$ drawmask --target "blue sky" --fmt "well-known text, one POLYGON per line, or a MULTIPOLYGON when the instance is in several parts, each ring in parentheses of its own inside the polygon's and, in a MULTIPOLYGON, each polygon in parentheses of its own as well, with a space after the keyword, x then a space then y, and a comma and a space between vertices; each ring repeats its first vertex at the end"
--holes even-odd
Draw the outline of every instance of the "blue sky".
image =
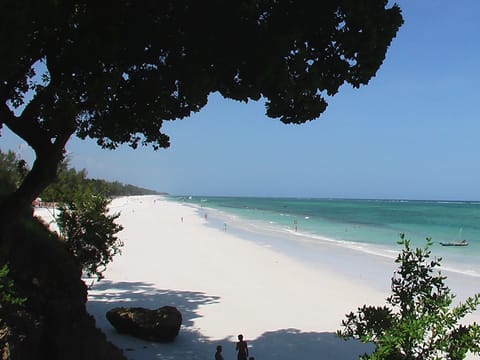
MULTIPOLYGON (((405 23, 390 47, 385 62, 369 85, 356 90, 345 85, 330 101, 327 110, 319 119, 303 125, 285 125, 266 116, 263 102, 238 103, 212 94, 207 106, 200 112, 186 119, 168 123, 163 129, 171 138, 171 148, 155 152, 149 148, 133 150, 125 145, 114 151, 100 149, 93 141, 72 139, 67 147, 72 166, 78 169, 86 168, 90 177, 118 181, 167 192, 173 195, 210 195, 368 198, 480 200, 480 168, 477 163, 480 152, 480 93, 478 89, 480 82, 480 23, 477 18, 480 8, 479 0, 463 0, 456 2, 441 0, 406 0, 397 2, 402 9, 405 23)), ((33 154, 4 128, 0 142, 0 149, 14 149, 29 161, 33 154)))

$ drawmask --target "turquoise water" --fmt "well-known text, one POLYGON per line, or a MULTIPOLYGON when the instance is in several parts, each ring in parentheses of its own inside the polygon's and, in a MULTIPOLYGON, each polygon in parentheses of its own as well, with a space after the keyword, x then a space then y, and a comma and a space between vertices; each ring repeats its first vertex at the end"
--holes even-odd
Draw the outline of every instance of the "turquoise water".
POLYGON ((205 208, 215 209, 239 226, 249 227, 250 231, 270 231, 270 233, 302 235, 289 238, 315 243, 328 242, 379 255, 394 257, 401 248, 397 243, 400 233, 404 233, 414 246, 425 246, 425 237, 431 237, 433 242, 431 250, 434 256, 442 257, 445 268, 470 275, 480 276, 480 202, 403 201, 387 200, 312 199, 273 198, 224 197, 178 197, 173 199, 205 208), (442 247, 439 242, 459 241, 465 239, 470 243, 468 247, 442 247))

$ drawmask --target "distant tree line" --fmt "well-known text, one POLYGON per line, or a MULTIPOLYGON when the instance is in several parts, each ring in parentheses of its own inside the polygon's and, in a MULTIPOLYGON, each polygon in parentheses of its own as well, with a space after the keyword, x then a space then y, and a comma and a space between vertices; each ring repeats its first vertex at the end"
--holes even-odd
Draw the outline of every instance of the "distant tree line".
MULTIPOLYGON (((101 179, 88 179, 86 169, 79 170, 69 167, 68 159, 61 163, 56 180, 43 191, 40 196, 43 201, 52 202, 65 202, 73 198, 75 192, 88 192, 110 198, 120 196, 147 195, 166 195, 166 193, 148 189, 129 184, 124 184, 117 181, 112 182, 101 179)), ((13 192, 21 183, 29 170, 25 161, 18 158, 14 152, 10 150, 6 152, 0 151, 0 196, 13 192)))
POLYGON ((87 178, 87 171, 84 169, 78 171, 69 167, 68 161, 64 161, 60 166, 58 174, 57 180, 50 185, 42 192, 40 196, 43 201, 49 201, 62 202, 73 197, 73 192, 89 192, 109 198, 120 196, 147 195, 166 194, 155 191, 116 181, 112 182, 101 179, 91 179, 87 178))
POLYGON ((86 179, 89 185, 94 191, 102 194, 107 197, 121 196, 142 195, 165 195, 168 193, 159 192, 152 190, 139 187, 129 184, 124 184, 118 181, 110 182, 100 179, 86 179))

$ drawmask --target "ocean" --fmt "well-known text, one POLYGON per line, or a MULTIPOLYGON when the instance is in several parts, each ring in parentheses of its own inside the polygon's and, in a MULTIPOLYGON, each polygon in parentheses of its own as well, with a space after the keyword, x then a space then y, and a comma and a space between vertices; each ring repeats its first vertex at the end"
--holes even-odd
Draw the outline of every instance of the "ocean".
POLYGON ((196 206, 203 214, 209 216, 210 223, 227 231, 235 231, 239 233, 268 237, 270 244, 294 251, 295 247, 303 247, 314 253, 315 248, 323 244, 328 244, 361 252, 394 259, 402 248, 398 243, 402 232, 414 247, 424 247, 428 236, 433 242, 431 248, 432 256, 441 257, 443 269, 480 278, 480 202, 381 200, 324 199, 278 198, 186 196, 188 197, 172 197, 173 200, 196 206), (441 246, 440 242, 460 241, 466 239, 470 245, 462 247, 451 247, 441 246))

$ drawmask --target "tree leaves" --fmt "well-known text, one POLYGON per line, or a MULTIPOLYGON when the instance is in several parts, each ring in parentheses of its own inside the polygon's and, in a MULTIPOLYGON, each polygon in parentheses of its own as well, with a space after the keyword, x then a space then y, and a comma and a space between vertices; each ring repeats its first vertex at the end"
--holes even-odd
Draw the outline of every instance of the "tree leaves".
POLYGON ((402 233, 399 242, 404 248, 395 261, 400 266, 392 279, 392 295, 387 298, 387 306, 381 307, 363 306, 354 313, 346 314, 347 320, 342 321, 343 329, 336 333, 345 339, 352 338, 366 342, 373 342, 376 346, 374 353, 364 355, 361 359, 406 359, 404 360, 464 359, 467 352, 480 353, 480 326, 475 323, 468 325, 459 322, 476 309, 480 303, 480 293, 468 298, 465 302, 452 307, 454 296, 444 282, 446 278, 437 269, 441 263, 441 259, 431 259, 431 239, 427 237, 425 248, 412 249, 408 241, 402 233))
POLYGON ((128 0, 107 0, 33 1, 1 0, 0 6, 0 125, 5 125, 34 149, 37 159, 21 187, 11 196, 3 201, 3 207, 10 209, 1 213, 0 222, 10 223, 20 208, 29 205, 54 178, 57 165, 62 161, 66 144, 72 135, 93 138, 103 148, 114 149, 124 143, 136 149, 139 145, 151 145, 155 150, 170 147, 170 137, 161 131, 164 121, 181 119, 201 110, 207 104, 209 94, 218 92, 227 98, 242 101, 265 99, 267 115, 286 123, 300 124, 318 118, 327 108, 326 95, 333 96, 345 82, 357 87, 370 81, 383 62, 387 49, 404 20, 397 5, 388 6, 385 0, 366 1, 336 0, 309 1, 305 0, 255 0, 228 2, 213 0, 146 0, 139 2, 128 0))
POLYGON ((97 279, 101 279, 108 263, 111 262, 115 255, 120 253, 120 249, 123 245, 122 241, 116 237, 116 234, 124 228, 120 225, 116 224, 115 221, 120 215, 119 213, 111 215, 108 214, 108 207, 109 201, 105 198, 99 195, 95 195, 89 192, 78 193, 70 200, 60 206, 60 213, 57 219, 61 235, 66 241, 67 248, 72 254, 85 271, 87 276, 95 275, 97 279))

